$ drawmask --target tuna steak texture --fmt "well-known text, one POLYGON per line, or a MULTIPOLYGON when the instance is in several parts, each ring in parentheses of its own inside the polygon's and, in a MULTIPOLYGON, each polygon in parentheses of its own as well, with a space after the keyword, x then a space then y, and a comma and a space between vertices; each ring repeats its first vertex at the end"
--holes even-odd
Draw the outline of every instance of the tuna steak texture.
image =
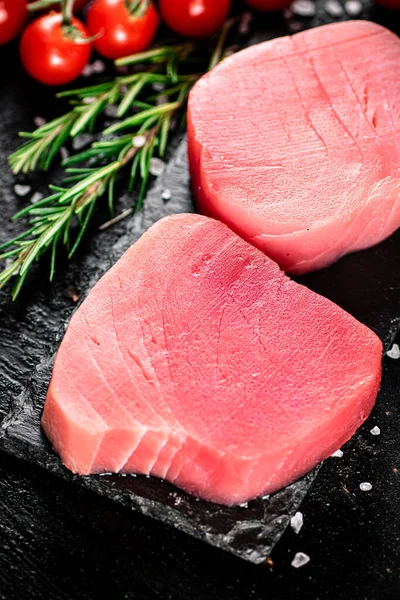
POLYGON ((399 174, 400 116, 400 39, 384 28, 368 21, 348 21, 324 26, 251 47, 227 59, 199 81, 190 95, 188 125, 189 157, 194 189, 200 211, 221 220, 276 261, 286 272, 300 274, 329 265, 346 253, 372 246, 387 237, 400 226, 399 174))
POLYGON ((206 500, 232 505, 278 489, 295 480, 340 447, 366 418, 375 402, 381 373, 381 343, 374 333, 330 301, 289 279, 271 259, 236 235, 226 225, 198 214, 167 217, 149 229, 98 283, 74 315, 57 354, 42 421, 45 432, 69 469, 80 474, 111 472, 152 474, 206 500))

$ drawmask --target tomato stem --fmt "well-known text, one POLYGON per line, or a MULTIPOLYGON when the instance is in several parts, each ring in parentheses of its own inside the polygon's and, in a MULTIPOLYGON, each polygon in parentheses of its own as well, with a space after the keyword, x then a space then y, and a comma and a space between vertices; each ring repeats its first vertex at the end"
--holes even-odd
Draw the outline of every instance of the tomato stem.
POLYGON ((150 8, 151 0, 125 0, 125 4, 128 11, 131 15, 140 18, 144 16, 150 8))
POLYGON ((62 5, 62 25, 65 26, 69 26, 71 23, 73 15, 73 10, 74 0, 63 0, 62 5))
POLYGON ((58 6, 61 4, 61 0, 36 0, 38 1, 27 4, 27 9, 31 12, 42 10, 53 7, 58 6))

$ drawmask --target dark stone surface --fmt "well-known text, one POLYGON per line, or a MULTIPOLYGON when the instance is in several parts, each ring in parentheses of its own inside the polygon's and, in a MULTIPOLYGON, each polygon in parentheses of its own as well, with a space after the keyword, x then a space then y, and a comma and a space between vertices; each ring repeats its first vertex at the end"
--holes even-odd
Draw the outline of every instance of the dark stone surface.
MULTIPOLYGON (((152 223, 166 214, 193 210, 189 191, 184 146, 173 152, 170 166, 164 178, 159 181, 148 197, 144 214, 123 222, 99 235, 95 228, 107 219, 106 212, 101 209, 79 256, 71 264, 60 263, 55 283, 51 287, 46 280, 46 264, 42 265, 32 277, 20 300, 12 305, 6 291, 0 292, 0 396, 1 444, 9 452, 26 459, 79 484, 71 487, 69 483, 51 483, 56 487, 67 486, 69 498, 86 496, 85 487, 172 525, 252 561, 261 561, 279 539, 288 522, 289 516, 300 502, 311 482, 311 477, 288 488, 268 501, 255 501, 247 508, 226 509, 197 501, 177 491, 168 484, 151 479, 112 477, 73 478, 59 463, 40 431, 39 420, 50 372, 51 358, 75 305, 71 299, 71 288, 83 298, 92 285, 121 254, 152 223), (173 191, 172 200, 166 204, 161 201, 161 191, 167 187, 173 191)), ((302 282, 335 301, 376 331, 388 348, 396 334, 400 321, 399 300, 400 272, 398 268, 399 233, 382 244, 367 251, 344 258, 331 268, 302 278, 302 282)), ((2 119, 0 123, 0 199, 4 207, 0 219, 0 240, 4 240, 18 225, 9 225, 9 217, 27 200, 17 198, 13 192, 14 180, 6 167, 6 156, 17 141, 14 133, 21 129, 30 129, 34 115, 51 116, 57 109, 51 99, 52 93, 31 85, 26 78, 12 76, 1 88, 2 119)), ((338 477, 351 478, 368 455, 370 442, 364 443, 370 436, 367 426, 348 446, 353 449, 350 463, 331 460, 323 466, 323 473, 329 473, 328 483, 338 477)), ((269 38, 286 32, 284 22, 279 16, 257 18, 258 29, 252 41, 269 38)), ((396 389, 396 369, 392 366, 386 373, 378 405, 392 407, 396 389)), ((341 489, 332 491, 333 502, 360 495, 354 482, 354 490, 346 484, 349 494, 341 489)), ((316 19, 299 21, 302 27, 329 21, 320 2, 316 19)), ((376 18, 395 29, 399 24, 383 11, 375 11, 376 18)), ((121 210, 130 205, 133 200, 123 192, 118 206, 121 210)), ((14 488, 12 472, 3 480, 7 483, 5 498, 14 488)), ((321 526, 331 530, 326 514, 322 514, 321 526)), ((120 507, 108 503, 108 510, 119 515, 120 507)), ((35 189, 39 189, 45 180, 38 177, 35 189)), ((221 553, 219 560, 235 568, 221 553)), ((53 516, 49 510, 49 535, 53 516)), ((323 480, 321 475, 317 480, 319 489, 323 480)), ((45 482, 45 472, 37 477, 45 482)), ((22 485, 16 477, 16 490, 22 485)), ((222 594, 204 597, 229 597, 222 594)), ((370 14, 367 3, 364 16, 370 14)), ((356 501, 363 505, 363 497, 356 501)), ((378 468, 374 475, 381 476, 378 468)))
POLYGON ((94 600, 98 598, 122 600, 397 600, 400 596, 400 519, 398 511, 400 492, 400 406, 396 400, 400 386, 400 361, 384 359, 383 392, 369 421, 345 447, 343 458, 327 460, 302 504, 305 524, 298 536, 288 527, 271 554, 271 563, 257 566, 216 549, 180 532, 130 510, 114 502, 68 482, 28 463, 0 452, 0 600, 94 600), (304 567, 295 571, 290 564, 297 551, 306 552, 312 560, 304 567), (358 485, 367 480, 374 486, 370 492, 361 492, 358 485), (373 425, 380 425, 381 435, 374 438, 369 431, 373 425))

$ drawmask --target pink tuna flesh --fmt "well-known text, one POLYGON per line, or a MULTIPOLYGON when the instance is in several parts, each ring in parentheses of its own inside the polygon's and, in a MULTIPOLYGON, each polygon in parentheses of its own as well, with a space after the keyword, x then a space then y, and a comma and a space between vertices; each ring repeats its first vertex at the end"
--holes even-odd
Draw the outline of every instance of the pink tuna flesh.
POLYGON ((180 215, 163 219, 146 232, 98 283, 74 315, 57 354, 42 421, 43 428, 65 465, 75 473, 123 472, 149 474, 166 479, 182 489, 210 501, 233 505, 279 489, 300 477, 346 442, 369 414, 378 392, 381 370, 381 342, 374 333, 330 301, 289 279, 270 258, 232 232, 225 224, 197 215, 180 215))
POLYGON ((200 211, 221 220, 276 261, 286 271, 299 274, 326 266, 348 252, 372 246, 390 235, 400 224, 400 177, 399 173, 400 117, 400 39, 381 26, 365 21, 350 21, 324 26, 251 47, 227 59, 197 83, 190 96, 188 122, 189 157, 195 193, 200 211))

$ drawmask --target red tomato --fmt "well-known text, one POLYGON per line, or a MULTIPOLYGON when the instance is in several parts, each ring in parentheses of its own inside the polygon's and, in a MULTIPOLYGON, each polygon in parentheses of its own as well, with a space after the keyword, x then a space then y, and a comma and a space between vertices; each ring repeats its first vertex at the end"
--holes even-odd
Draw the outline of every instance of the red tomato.
MULTIPOLYGON (((94 46, 99 53, 108 58, 115 59, 145 50, 151 43, 157 31, 159 20, 157 12, 152 1, 143 0, 140 6, 132 13, 128 9, 124 0, 95 0, 90 6, 85 19, 91 36, 100 35, 94 42, 94 46)), ((135 0, 129 0, 132 4, 135 0)))
POLYGON ((160 0, 159 5, 160 11, 163 18, 169 27, 179 34, 189 37, 206 37, 211 35, 221 28, 228 14, 230 7, 230 0, 160 0))
MULTIPOLYGON (((74 34, 67 31, 67 27, 62 26, 62 14, 53 11, 38 18, 28 25, 22 36, 20 44, 20 54, 25 70, 34 78, 47 85, 62 85, 70 82, 78 77, 89 60, 91 52, 91 44, 74 39, 74 34)), ((71 25, 82 38, 89 37, 88 32, 78 19, 72 18, 71 25)))
POLYGON ((245 0, 251 8, 263 11, 276 11, 281 10, 287 7, 291 2, 291 0, 245 0))
POLYGON ((28 15, 26 4, 26 0, 0 0, 0 45, 6 44, 17 36, 20 32, 28 15))

